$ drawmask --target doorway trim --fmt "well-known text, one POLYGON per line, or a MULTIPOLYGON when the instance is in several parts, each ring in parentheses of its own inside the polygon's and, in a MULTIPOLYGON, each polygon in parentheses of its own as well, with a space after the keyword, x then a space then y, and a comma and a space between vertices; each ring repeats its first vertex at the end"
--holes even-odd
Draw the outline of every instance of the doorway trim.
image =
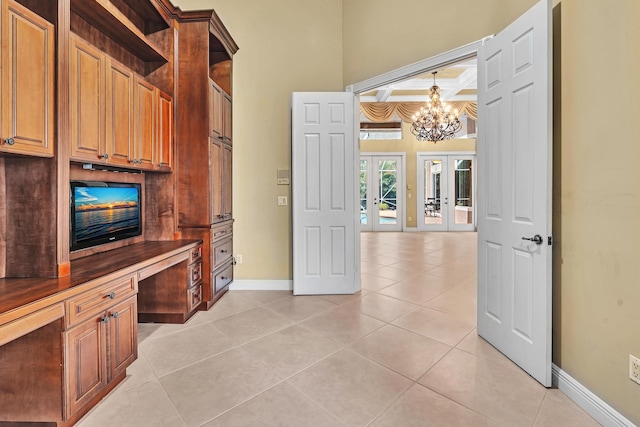
POLYGON ((438 69, 476 57, 479 47, 488 39, 494 37, 491 35, 479 40, 437 55, 391 71, 355 84, 346 86, 346 92, 352 92, 356 95, 372 90, 378 87, 400 81, 418 75, 438 69))

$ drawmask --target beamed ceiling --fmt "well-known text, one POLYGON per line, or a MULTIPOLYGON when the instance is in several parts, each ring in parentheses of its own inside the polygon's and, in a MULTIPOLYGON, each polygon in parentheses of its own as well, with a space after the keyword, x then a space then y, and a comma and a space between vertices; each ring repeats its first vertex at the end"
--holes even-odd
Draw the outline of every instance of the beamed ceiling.
MULTIPOLYGON (((441 98, 445 101, 468 101, 475 102, 477 98, 477 62, 475 58, 468 61, 450 66, 437 72, 436 77, 436 83, 441 89, 441 98)), ((430 72, 409 79, 383 86, 374 90, 361 94, 359 102, 425 102, 430 88, 433 84, 433 76, 430 72)))

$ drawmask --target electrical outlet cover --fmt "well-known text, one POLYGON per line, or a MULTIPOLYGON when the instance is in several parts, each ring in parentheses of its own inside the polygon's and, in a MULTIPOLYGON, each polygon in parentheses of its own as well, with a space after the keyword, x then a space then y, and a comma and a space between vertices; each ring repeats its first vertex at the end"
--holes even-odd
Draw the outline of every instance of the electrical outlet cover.
POLYGON ((632 355, 629 355, 629 378, 639 384, 640 384, 640 359, 632 355))

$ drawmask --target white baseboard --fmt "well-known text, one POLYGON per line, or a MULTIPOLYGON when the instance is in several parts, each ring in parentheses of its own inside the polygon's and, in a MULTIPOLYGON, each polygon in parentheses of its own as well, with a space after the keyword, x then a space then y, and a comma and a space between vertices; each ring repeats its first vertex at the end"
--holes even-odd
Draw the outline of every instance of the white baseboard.
POLYGON ((605 427, 638 427, 576 380, 553 363, 552 368, 552 378, 553 384, 597 421, 605 427))
POLYGON ((235 280, 229 285, 229 290, 284 290, 291 291, 293 290, 292 281, 290 280, 235 280))
POLYGON ((418 232, 418 228, 416 227, 404 227, 403 230, 405 232, 418 232))

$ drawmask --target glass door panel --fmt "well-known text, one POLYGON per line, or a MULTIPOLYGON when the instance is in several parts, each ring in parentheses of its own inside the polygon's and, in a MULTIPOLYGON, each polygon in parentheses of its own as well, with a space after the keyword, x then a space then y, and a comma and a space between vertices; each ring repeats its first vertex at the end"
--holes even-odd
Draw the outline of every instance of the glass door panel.
POLYGON ((360 161, 360 176, 359 180, 360 196, 360 221, 361 231, 401 231, 403 222, 402 215, 403 210, 402 181, 403 177, 401 172, 402 156, 374 155, 368 155, 362 154, 360 161))
POLYGON ((418 219, 418 229, 424 231, 462 231, 475 229, 474 202, 474 169, 475 155, 442 155, 438 156, 418 154, 418 219))
POLYGON ((360 162, 359 187, 360 191, 360 217, 361 225, 369 225, 370 223, 368 216, 368 166, 369 162, 368 159, 361 159, 360 162))
POLYGON ((453 189, 455 193, 454 197, 455 205, 454 224, 459 225, 473 225, 473 201, 473 159, 453 159, 455 184, 453 189))
POLYGON ((377 161, 378 171, 378 220, 377 224, 380 225, 398 224, 397 212, 398 202, 397 197, 398 161, 386 159, 382 159, 377 161))

